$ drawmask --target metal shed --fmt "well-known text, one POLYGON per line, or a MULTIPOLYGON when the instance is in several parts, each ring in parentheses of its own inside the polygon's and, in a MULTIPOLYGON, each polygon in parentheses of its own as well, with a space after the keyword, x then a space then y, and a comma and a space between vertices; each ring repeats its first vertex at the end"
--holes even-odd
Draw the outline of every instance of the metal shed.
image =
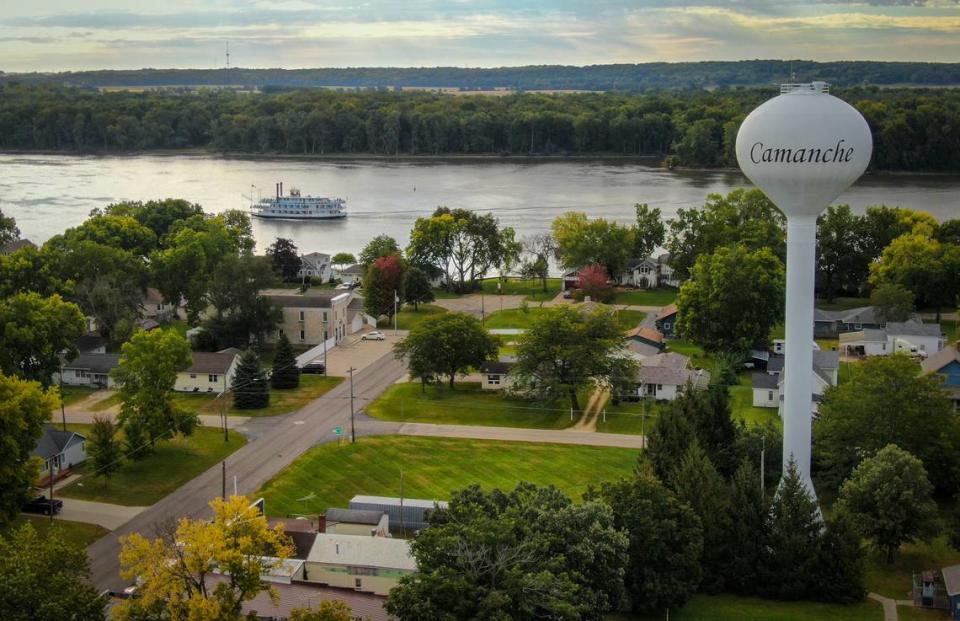
POLYGON ((396 497, 388 497, 357 495, 352 498, 349 503, 349 510, 362 510, 383 512, 389 514, 389 526, 391 531, 398 532, 402 528, 409 532, 427 527, 426 512, 437 507, 444 508, 448 507, 446 501, 407 498, 402 499, 402 516, 401 512, 401 499, 396 497))

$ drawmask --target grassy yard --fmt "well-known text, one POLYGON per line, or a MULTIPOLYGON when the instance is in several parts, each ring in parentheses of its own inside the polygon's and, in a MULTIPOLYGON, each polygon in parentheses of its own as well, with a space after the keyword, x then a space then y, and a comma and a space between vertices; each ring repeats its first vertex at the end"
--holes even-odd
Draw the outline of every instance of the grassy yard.
POLYGON ((646 317, 646 313, 634 310, 619 310, 617 313, 617 317, 622 327, 626 330, 637 327, 646 317))
POLYGON ((702 347, 690 341, 680 339, 668 340, 666 351, 678 353, 687 356, 691 359, 691 365, 698 368, 703 368, 709 370, 713 376, 716 372, 717 364, 712 355, 705 353, 702 347))
POLYGON ((61 392, 61 396, 64 406, 71 406, 85 399, 96 391, 95 389, 79 386, 73 386, 65 385, 60 388, 61 392))
POLYGON ((621 402, 615 405, 608 401, 605 406, 606 414, 605 422, 602 415, 597 422, 597 432, 628 434, 638 434, 649 433, 659 414, 667 405, 654 402, 650 404, 645 416, 645 407, 643 402, 621 402))
POLYGON ((58 531, 65 540, 84 548, 110 532, 109 530, 99 525, 56 519, 51 523, 49 517, 21 514, 8 529, 12 530, 18 528, 25 522, 29 522, 40 535, 46 537, 50 532, 58 531))
MULTIPOLYGON (((438 306, 426 304, 421 304, 416 311, 411 307, 406 307, 397 313, 397 329, 408 330, 428 318, 447 311, 443 308, 438 306)), ((380 329, 386 329, 393 328, 393 322, 391 321, 384 324, 380 329)))
MULTIPOLYGON (((126 460, 108 482, 90 476, 92 468, 89 462, 76 470, 84 477, 57 493, 66 497, 132 506, 148 506, 153 504, 226 457, 245 444, 246 440, 241 434, 234 432, 229 433, 229 443, 225 443, 221 430, 199 427, 191 437, 181 437, 159 442, 154 453, 139 461, 126 460)), ((89 432, 89 425, 68 425, 71 429, 85 433, 89 432)))
POLYGON ((946 621, 951 618, 946 612, 934 610, 910 607, 906 606, 898 606, 898 617, 900 621, 946 621))
POLYGON ((663 289, 637 290, 622 290, 617 292, 614 303, 624 305, 653 306, 661 307, 669 305, 675 301, 677 293, 676 289, 668 288, 663 289))
POLYGON ((400 492, 400 470, 404 472, 404 495, 411 498, 448 499, 451 491, 476 483, 485 488, 512 489, 519 481, 529 481, 541 485, 553 484, 578 500, 589 485, 630 475, 638 453, 632 449, 438 438, 392 436, 361 437, 356 444, 324 444, 310 450, 268 482, 258 494, 266 498, 265 507, 268 515, 314 514, 325 511, 327 507, 346 507, 350 498, 358 494, 398 496, 400 492))
POLYGON ((888 597, 899 599, 909 599, 908 594, 911 589, 912 571, 935 570, 943 567, 960 563, 960 553, 950 546, 945 536, 940 536, 928 543, 905 544, 898 553, 893 565, 888 565, 883 554, 873 549, 868 554, 866 568, 866 584, 868 589, 888 597))
POLYGON ((119 394, 114 391, 111 395, 92 404, 87 409, 90 411, 95 412, 99 412, 107 410, 115 406, 119 406, 121 402, 119 394))
MULTIPOLYGON (((418 381, 393 385, 376 400, 364 409, 369 415, 382 420, 453 424, 554 429, 561 429, 571 425, 568 401, 564 399, 545 401, 532 401, 510 398, 499 391, 483 390, 477 382, 459 382, 452 392, 447 386, 428 385, 424 394, 418 381)), ((585 398, 580 398, 581 405, 585 403, 585 398)))
MULTIPOLYGON (((309 374, 302 374, 299 389, 270 389, 270 403, 268 407, 257 410, 237 410, 232 407, 232 395, 227 395, 228 415, 261 417, 279 415, 297 410, 323 395, 343 381, 344 378, 309 374)), ((218 415, 221 402, 215 400, 216 395, 208 393, 178 393, 173 393, 174 402, 188 410, 201 414, 218 415)))
POLYGON ((946 342, 947 344, 956 342, 960 337, 960 322, 949 319, 942 319, 940 323, 943 331, 946 335, 946 342))
POLYGON ((517 278, 506 278, 499 293, 497 288, 499 278, 481 280, 481 290, 488 295, 494 295, 501 293, 505 295, 525 295, 528 301, 544 301, 551 300, 557 296, 560 291, 561 283, 560 278, 547 278, 546 291, 544 291, 542 280, 528 280, 517 278))
POLYGON ((508 309, 491 313, 484 319, 484 326, 488 329, 527 329, 531 327, 533 321, 545 313, 546 309, 532 307, 525 310, 519 308, 515 309, 508 309))
MULTIPOLYGON (((850 606, 809 602, 784 602, 729 595, 695 595, 682 609, 670 611, 669 618, 673 621, 882 621, 883 617, 882 607, 879 603, 868 600, 850 606)), ((607 621, 658 621, 666 618, 665 613, 657 616, 611 615, 606 617, 607 621)))
POLYGON ((747 424, 762 424, 768 422, 772 422, 779 427, 783 424, 775 408, 759 408, 752 405, 753 394, 749 375, 745 375, 747 385, 730 386, 731 409, 735 420, 740 420, 747 424))

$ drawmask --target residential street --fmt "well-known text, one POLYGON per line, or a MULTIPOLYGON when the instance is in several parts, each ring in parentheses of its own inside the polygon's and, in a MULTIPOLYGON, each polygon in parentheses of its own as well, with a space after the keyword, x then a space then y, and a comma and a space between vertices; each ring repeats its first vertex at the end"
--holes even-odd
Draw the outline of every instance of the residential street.
POLYGON ((614 434, 584 431, 533 429, 519 428, 458 425, 441 425, 417 423, 403 423, 395 433, 402 435, 516 441, 630 448, 643 448, 644 437, 639 435, 614 434))

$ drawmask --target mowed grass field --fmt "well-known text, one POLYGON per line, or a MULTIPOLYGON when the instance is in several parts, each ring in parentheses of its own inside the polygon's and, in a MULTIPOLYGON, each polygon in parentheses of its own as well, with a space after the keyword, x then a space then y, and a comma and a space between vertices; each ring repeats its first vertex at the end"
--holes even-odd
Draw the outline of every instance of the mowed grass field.
POLYGON ((614 301, 615 304, 622 305, 654 306, 660 307, 669 305, 675 301, 677 293, 677 289, 652 289, 648 290, 619 290, 616 294, 614 301))
POLYGON ((359 437, 356 444, 326 444, 311 449, 267 483, 258 494, 266 499, 266 513, 275 516, 321 513, 329 507, 346 507, 350 498, 357 494, 400 496, 400 470, 404 472, 404 496, 410 498, 446 500, 452 491, 476 483, 487 489, 512 489, 520 480, 542 485, 553 484, 578 501, 590 485, 631 475, 638 453, 632 449, 510 442, 400 436, 359 437))
POLYGON ((504 295, 525 295, 528 301, 541 301, 552 300, 560 293, 561 283, 560 278, 548 278, 546 282, 546 290, 544 290, 543 282, 537 278, 529 280, 517 278, 506 278, 498 292, 498 278, 481 280, 481 289, 485 295, 496 295, 500 293, 504 295))
MULTIPOLYGON (((453 391, 446 385, 428 385, 424 393, 419 382, 407 382, 393 385, 365 409, 366 413, 375 418, 383 420, 443 424, 456 424, 553 429, 562 429, 576 422, 570 420, 569 403, 566 399, 535 401, 510 398, 500 391, 482 390, 478 382, 459 382, 453 391)), ((580 398, 581 406, 586 403, 586 394, 580 398)))
MULTIPOLYGON (((729 595, 696 595, 682 608, 670 611, 669 616, 671 621, 882 621, 884 617, 881 605, 871 600, 865 600, 857 604, 849 605, 827 604, 811 602, 784 602, 729 595)), ((665 614, 646 616, 618 614, 606 616, 607 621, 659 621, 665 619, 665 614)))
MULTIPOLYGON (((233 400, 232 395, 226 396, 227 414, 235 416, 248 416, 257 417, 278 415, 298 410, 313 400, 322 396, 342 382, 345 378, 310 374, 301 374, 299 387, 295 389, 270 389, 270 403, 266 408, 255 410, 238 410, 232 407, 233 400)), ((218 415, 222 403, 215 400, 216 395, 201 393, 179 393, 172 393, 174 402, 188 410, 200 414, 218 415)))
MULTIPOLYGON (((397 329, 402 330, 408 330, 425 320, 447 311, 445 309, 438 306, 427 304, 421 304, 418 309, 408 306, 398 312, 396 316, 397 329)), ((379 326, 380 330, 392 329, 394 325, 392 320, 388 322, 385 319, 383 325, 379 326)))
MULTIPOLYGON (((247 440, 238 432, 229 432, 229 442, 224 442, 222 430, 198 427, 192 436, 175 438, 159 442, 154 452, 143 459, 135 461, 126 459, 109 480, 92 477, 92 462, 88 462, 75 469, 83 478, 57 492, 59 496, 131 506, 148 506, 153 504, 226 457, 245 444, 247 440)), ((67 427, 72 430, 89 435, 90 425, 72 424, 67 427)), ((122 431, 117 435, 122 442, 122 431)))
POLYGON ((52 524, 48 516, 42 516, 22 514, 8 527, 7 532, 17 529, 25 523, 30 523, 40 536, 46 536, 50 533, 56 531, 67 541, 84 548, 110 532, 109 530, 101 526, 87 523, 54 519, 52 524))

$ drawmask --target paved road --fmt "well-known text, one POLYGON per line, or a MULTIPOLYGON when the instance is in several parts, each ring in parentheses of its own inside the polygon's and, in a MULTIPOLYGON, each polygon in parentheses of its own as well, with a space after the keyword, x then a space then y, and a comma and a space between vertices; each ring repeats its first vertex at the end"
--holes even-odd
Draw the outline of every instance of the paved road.
MULTIPOLYGON (((553 430, 518 428, 415 423, 403 423, 394 433, 402 435, 512 441, 567 444, 643 449, 644 437, 640 435, 614 434, 594 432, 563 430, 553 430)), ((389 432, 385 426, 384 433, 389 432)))
MULTIPOLYGON (((241 494, 250 494, 258 489, 270 478, 312 446, 332 439, 332 428, 341 424, 349 434, 350 382, 344 382, 323 396, 297 412, 268 419, 263 418, 248 421, 248 426, 255 428, 251 441, 226 459, 228 487, 232 486, 233 477, 238 476, 238 489, 241 494)), ((90 546, 88 552, 91 559, 91 579, 98 589, 120 590, 127 583, 119 577, 118 555, 120 550, 119 540, 121 536, 136 532, 151 536, 158 521, 184 516, 195 518, 209 515, 208 501, 221 493, 221 466, 217 465, 197 477, 90 546)), ((355 394, 365 398, 357 407, 373 398, 406 373, 404 366, 389 353, 354 375, 355 394)))

